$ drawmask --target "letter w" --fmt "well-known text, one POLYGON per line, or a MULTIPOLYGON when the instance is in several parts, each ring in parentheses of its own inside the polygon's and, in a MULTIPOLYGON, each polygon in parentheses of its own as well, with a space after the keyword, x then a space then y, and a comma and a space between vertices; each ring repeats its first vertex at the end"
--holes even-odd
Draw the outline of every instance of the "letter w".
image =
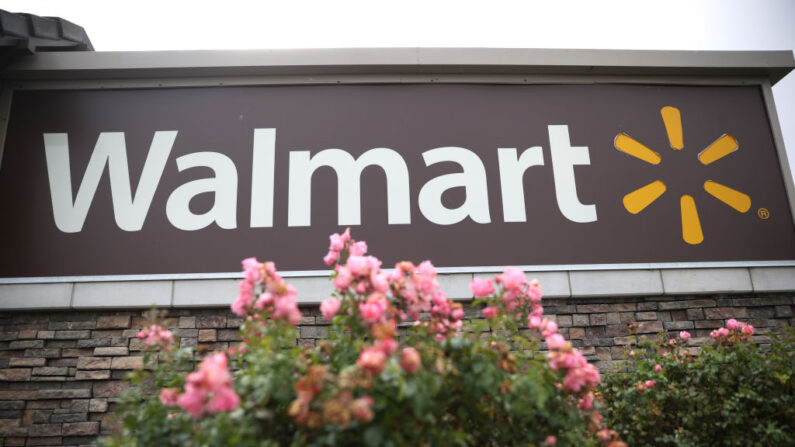
POLYGON ((44 140, 49 183, 55 223, 59 230, 68 233, 80 232, 97 189, 106 164, 108 165, 112 200, 116 224, 124 231, 137 231, 141 230, 178 131, 157 131, 154 135, 148 155, 134 197, 132 196, 124 132, 102 132, 99 136, 76 196, 73 201, 71 172, 68 145, 68 135, 64 133, 44 133, 44 140))

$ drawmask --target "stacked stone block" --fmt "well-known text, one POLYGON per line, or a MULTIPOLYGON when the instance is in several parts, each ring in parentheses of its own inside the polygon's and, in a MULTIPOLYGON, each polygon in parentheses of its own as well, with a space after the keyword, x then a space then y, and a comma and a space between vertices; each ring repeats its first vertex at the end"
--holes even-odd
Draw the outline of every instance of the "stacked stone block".
MULTIPOLYGON (((129 371, 143 367, 143 341, 136 338, 138 331, 149 323, 143 310, 130 311, 96 311, 6 312, 0 315, 0 436, 7 446, 60 445, 86 445, 113 430, 113 412, 118 398, 129 386, 123 379, 129 371)), ((545 313, 556 321, 562 333, 603 371, 614 367, 635 339, 632 334, 653 336, 662 331, 673 337, 686 329, 693 337, 688 344, 696 349, 709 341, 709 333, 732 317, 755 325, 758 334, 775 331, 791 324, 795 293, 768 294, 597 298, 553 298, 544 300, 545 313)), ((182 347, 193 346, 200 352, 223 350, 240 341, 238 330, 241 320, 226 309, 168 309, 161 323, 175 332, 182 347)), ((304 316, 300 322, 298 344, 312 346, 327 336, 328 324, 316 306, 302 308, 304 316)), ((467 318, 482 318, 480 311, 466 306, 467 318)), ((769 340, 763 334, 753 338, 762 345, 769 340)))

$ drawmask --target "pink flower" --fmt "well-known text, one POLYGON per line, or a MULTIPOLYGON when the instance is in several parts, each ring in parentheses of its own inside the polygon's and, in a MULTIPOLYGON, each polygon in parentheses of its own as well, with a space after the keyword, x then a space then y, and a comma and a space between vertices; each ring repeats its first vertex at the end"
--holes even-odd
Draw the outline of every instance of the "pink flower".
POLYGON ((362 319, 371 324, 379 321, 386 311, 387 305, 386 299, 382 296, 368 299, 368 301, 358 306, 362 319))
POLYGON ((437 274, 436 270, 432 263, 428 260, 424 260, 426 261, 421 262, 418 268, 419 273, 424 276, 431 278, 435 278, 437 274))
POLYGON ((406 371, 412 374, 416 372, 421 362, 421 357, 418 351, 412 347, 408 347, 403 349, 402 353, 401 362, 401 367, 406 371))
POLYGON ((254 304, 254 293, 255 283, 248 279, 245 279, 240 282, 238 287, 239 291, 239 295, 238 296, 231 306, 231 310, 238 316, 246 316, 248 309, 254 304))
POLYGON ((654 367, 655 371, 659 372, 663 369, 662 368, 660 364, 656 364, 654 367))
POLYGON ((341 305, 340 299, 332 298, 328 298, 321 303, 320 308, 323 315, 326 320, 331 320, 339 312, 341 305))
POLYGON ((520 270, 512 267, 507 267, 502 275, 498 275, 496 279, 502 284, 505 289, 509 290, 518 289, 524 283, 525 279, 524 273, 520 270))
POLYGON ((578 408, 581 410, 590 410, 592 407, 594 396, 592 392, 589 392, 579 400, 578 404, 578 408))
POLYGON ((754 334, 754 327, 751 325, 745 325, 744 327, 743 325, 742 332, 743 334, 749 337, 754 334))
POLYGON ((727 337, 729 334, 729 332, 727 328, 722 328, 724 327, 717 329, 718 336, 723 337, 727 337))
POLYGON ((542 335, 547 337, 558 332, 558 325, 554 322, 545 318, 542 322, 541 326, 543 330, 542 335))
POLYGON ((691 334, 689 332, 685 331, 681 331, 679 334, 679 337, 686 342, 691 338, 691 334))
POLYGON ((330 241, 329 251, 339 252, 344 249, 345 241, 341 235, 336 233, 329 236, 330 241))
POLYGON ((189 383, 186 385, 185 392, 178 397, 178 405, 194 417, 201 417, 204 412, 204 402, 207 394, 193 384, 189 383))
POLYGON ((485 318, 490 319, 491 319, 495 318, 498 312, 498 308, 496 307, 491 306, 483 309, 483 314, 485 318))
POLYGON ((339 260, 339 252, 335 251, 329 251, 325 257, 323 258, 324 262, 327 266, 330 266, 339 260))
POLYGON ((396 352, 398 348, 398 344, 396 340, 389 338, 388 339, 378 340, 374 343, 373 347, 380 349, 387 357, 391 355, 396 352))
POLYGON ((177 401, 180 390, 179 388, 162 388, 159 395, 159 400, 164 406, 171 407, 175 406, 179 403, 177 401))
POLYGON ((374 415, 371 409, 372 405, 374 404, 374 400, 369 396, 364 396, 354 400, 351 404, 351 415, 357 420, 361 422, 366 422, 372 419, 374 415))
POLYGON ((454 320, 462 320, 465 315, 465 314, 464 310, 460 308, 456 308, 455 310, 454 308, 450 314, 450 318, 454 320))
POLYGON ((249 281, 256 283, 262 281, 263 278, 262 269, 263 264, 259 263, 255 258, 251 257, 243 260, 242 264, 244 272, 244 277, 249 281))
POLYGON ((365 241, 358 241, 351 245, 349 249, 350 256, 363 256, 367 251, 368 247, 365 241))
POLYGON ((333 281, 333 284, 336 289, 340 291, 345 291, 351 284, 353 279, 353 275, 351 273, 346 267, 339 265, 336 266, 337 275, 333 281))
POLYGON ((548 348, 552 350, 559 350, 565 348, 567 343, 565 339, 560 333, 554 333, 545 338, 548 348))
POLYGON ((144 328, 135 336, 140 339, 145 339, 145 344, 147 348, 154 347, 160 347, 164 349, 170 349, 173 342, 173 336, 172 332, 158 325, 152 325, 148 328, 144 328))
POLYGON ((294 294, 290 294, 278 297, 277 297, 274 304, 274 311, 271 318, 278 319, 283 319, 294 325, 298 324, 302 315, 297 306, 297 301, 294 294))
POLYGON ((726 324, 726 328, 729 330, 736 330, 738 327, 738 323, 736 319, 729 319, 726 324))
POLYGON ((379 271, 374 271, 371 275, 370 280, 373 287, 377 292, 382 293, 386 293, 389 289, 389 283, 387 277, 387 275, 379 271))
POLYGON ((375 347, 368 347, 361 352, 357 362, 360 367, 374 374, 379 374, 384 368, 387 357, 382 350, 375 347))
POLYGON ((351 255, 347 261, 346 266, 353 276, 361 276, 365 275, 369 273, 370 264, 365 256, 351 255))
POLYGON ((232 387, 232 377, 228 370, 226 354, 217 353, 207 357, 200 363, 198 371, 189 373, 186 379, 185 392, 177 398, 178 405, 196 417, 200 417, 206 412, 212 413, 224 411, 230 411, 239 405, 239 398, 232 387))
POLYGON ((646 380, 644 384, 647 389, 654 387, 656 382, 653 380, 646 380))
POLYGON ((542 289, 538 283, 537 279, 534 279, 529 282, 528 286, 528 294, 531 301, 533 304, 540 302, 542 295, 542 289))
POLYGON ((552 435, 548 435, 550 436, 547 436, 545 441, 548 447, 553 447, 556 445, 557 441, 556 437, 552 435))
POLYGON ((479 278, 474 278, 470 284, 470 288, 473 293, 474 297, 480 298, 488 296, 494 293, 494 288, 492 283, 490 280, 486 280, 479 278))
POLYGON ((207 412, 212 413, 231 411, 239 406, 240 399, 233 389, 227 386, 223 386, 216 389, 206 407, 207 412))

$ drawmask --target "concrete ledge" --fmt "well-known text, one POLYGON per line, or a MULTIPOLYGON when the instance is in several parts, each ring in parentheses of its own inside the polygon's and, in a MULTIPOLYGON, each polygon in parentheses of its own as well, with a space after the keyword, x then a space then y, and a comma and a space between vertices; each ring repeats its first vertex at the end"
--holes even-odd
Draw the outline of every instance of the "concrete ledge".
POLYGON ((16 309, 58 309, 69 308, 73 287, 72 283, 56 283, 52 284, 22 284, 0 285, 0 308, 9 310, 16 309))
POLYGON ((750 268, 750 275, 754 291, 764 292, 785 291, 791 291, 795 290, 795 267, 771 267, 769 268, 750 268))
POLYGON ((312 303, 319 303, 331 296, 333 289, 332 281, 329 276, 322 276, 318 277, 299 277, 285 278, 285 280, 296 288, 299 304, 312 303))
POLYGON ((749 292, 753 290, 750 275, 747 268, 725 268, 723 269, 674 269, 661 271, 665 294, 711 293, 730 292, 749 292))
POLYGON ((456 300, 465 300, 472 299, 473 295, 469 286, 474 276, 473 274, 439 274, 437 277, 441 290, 445 292, 448 298, 456 300))
POLYGON ((172 302, 173 307, 200 307, 223 306, 230 306, 238 294, 238 288, 239 280, 229 279, 224 279, 220 280, 193 280, 175 281, 172 302))
MULTIPOLYGON (((537 278, 544 290, 544 296, 548 298, 618 296, 653 296, 666 295, 795 291, 795 267, 729 267, 729 268, 568 271, 525 272, 528 278, 537 278)), ((155 304, 161 307, 228 307, 238 294, 238 279, 180 279, 171 281, 165 280, 2 284, 0 288, 0 310, 41 309, 143 308, 155 304)), ((297 289, 299 303, 304 305, 320 303, 332 293, 332 284, 328 276, 286 277, 297 289)), ((478 273, 457 273, 439 274, 438 282, 451 299, 468 300, 473 297, 469 285, 473 277, 492 278, 495 272, 478 273)))
POLYGON ((142 308, 149 307, 153 304, 162 307, 171 305, 172 281, 129 281, 127 282, 111 282, 75 283, 72 304, 72 308, 142 308))
POLYGON ((663 295, 663 286, 659 270, 631 270, 621 271, 611 270, 609 271, 575 271, 569 272, 571 291, 571 295, 586 297, 590 296, 645 295, 663 295))
POLYGON ((549 298, 571 297, 571 291, 568 272, 526 272, 527 279, 537 279, 543 290, 543 296, 549 298))

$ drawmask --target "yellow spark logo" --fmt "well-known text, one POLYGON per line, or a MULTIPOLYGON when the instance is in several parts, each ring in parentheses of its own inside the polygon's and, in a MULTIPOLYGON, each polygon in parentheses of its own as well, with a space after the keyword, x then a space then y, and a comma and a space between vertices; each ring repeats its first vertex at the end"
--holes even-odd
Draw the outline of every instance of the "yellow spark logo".
MULTIPOLYGON (((683 241, 694 246, 704 241, 703 233, 694 198, 689 195, 682 195, 680 199, 682 233, 683 241)), ((661 180, 656 180, 625 195, 623 201, 625 209, 632 214, 638 214, 666 192, 666 186, 661 180)), ((711 180, 706 180, 703 186, 706 192, 741 213, 747 212, 751 206, 751 200, 749 196, 741 192, 711 180)), ((614 146, 618 150, 652 165, 660 164, 662 156, 623 132, 615 137, 614 146)), ((704 165, 710 164, 740 149, 738 143, 732 135, 724 134, 697 155, 698 160, 704 165)), ((675 150, 682 150, 684 146, 680 110, 667 105, 660 110, 671 148, 675 150)))

